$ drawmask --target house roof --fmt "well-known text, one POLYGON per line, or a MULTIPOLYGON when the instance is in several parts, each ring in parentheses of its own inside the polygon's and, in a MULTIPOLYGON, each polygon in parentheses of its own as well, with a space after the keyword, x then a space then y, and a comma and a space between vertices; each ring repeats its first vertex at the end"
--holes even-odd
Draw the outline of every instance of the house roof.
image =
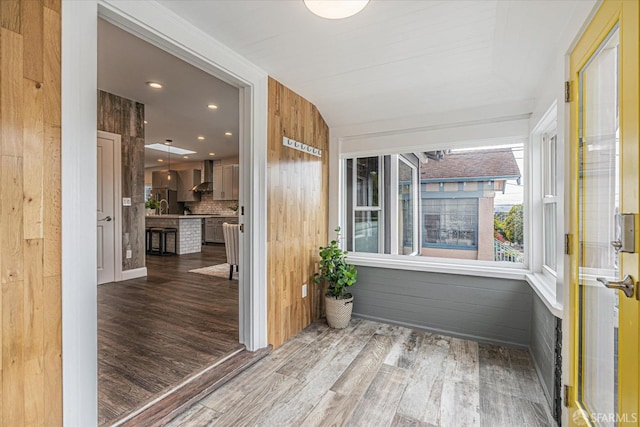
POLYGON ((420 170, 420 174, 421 180, 430 181, 486 180, 491 179, 519 179, 521 175, 517 162, 511 149, 505 148, 501 149, 488 150, 480 152, 479 151, 457 152, 446 154, 443 159, 438 161, 430 160, 425 163, 421 163, 420 170))

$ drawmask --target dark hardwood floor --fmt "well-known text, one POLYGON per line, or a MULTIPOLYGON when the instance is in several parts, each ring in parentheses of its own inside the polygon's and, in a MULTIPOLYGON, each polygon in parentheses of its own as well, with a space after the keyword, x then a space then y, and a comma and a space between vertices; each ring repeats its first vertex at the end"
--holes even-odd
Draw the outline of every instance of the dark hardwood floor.
POLYGON ((224 246, 203 246, 203 253, 178 256, 147 256, 148 277, 121 282, 105 284, 98 287, 98 366, 99 426, 112 425, 181 383, 231 354, 244 349, 238 339, 238 281, 192 273, 187 270, 226 262, 224 246))

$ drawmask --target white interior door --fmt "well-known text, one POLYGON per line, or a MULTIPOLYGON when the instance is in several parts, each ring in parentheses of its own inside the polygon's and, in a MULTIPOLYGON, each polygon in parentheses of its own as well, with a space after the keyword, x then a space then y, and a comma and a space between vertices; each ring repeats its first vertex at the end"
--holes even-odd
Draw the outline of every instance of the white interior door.
POLYGON ((116 259, 115 254, 115 165, 115 139, 120 136, 99 131, 97 141, 97 218, 97 284, 112 282, 115 280, 116 259))

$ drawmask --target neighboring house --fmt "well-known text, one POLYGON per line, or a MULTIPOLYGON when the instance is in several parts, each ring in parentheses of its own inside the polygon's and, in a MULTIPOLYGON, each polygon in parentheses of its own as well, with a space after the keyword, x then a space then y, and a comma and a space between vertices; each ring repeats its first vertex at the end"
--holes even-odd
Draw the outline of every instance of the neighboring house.
POLYGON ((520 183, 521 174, 512 150, 507 148, 483 151, 468 151, 449 153, 430 159, 420 164, 420 181, 422 208, 422 241, 421 254, 425 256, 466 259, 494 260, 494 199, 497 191, 505 191, 507 181, 514 180, 520 183))

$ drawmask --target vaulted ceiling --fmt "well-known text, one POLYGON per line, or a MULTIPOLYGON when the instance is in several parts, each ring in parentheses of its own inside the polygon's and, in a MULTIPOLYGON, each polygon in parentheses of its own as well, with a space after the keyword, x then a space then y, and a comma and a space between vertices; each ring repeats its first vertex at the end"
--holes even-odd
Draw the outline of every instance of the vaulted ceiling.
POLYGON ((162 4, 260 67, 273 77, 316 104, 330 126, 337 126, 510 103, 525 103, 535 99, 560 48, 556 42, 563 38, 574 15, 586 16, 595 4, 595 0, 486 0, 464 1, 372 0, 361 13, 343 20, 327 20, 311 14, 300 0, 227 0, 205 1, 159 0, 162 4))

